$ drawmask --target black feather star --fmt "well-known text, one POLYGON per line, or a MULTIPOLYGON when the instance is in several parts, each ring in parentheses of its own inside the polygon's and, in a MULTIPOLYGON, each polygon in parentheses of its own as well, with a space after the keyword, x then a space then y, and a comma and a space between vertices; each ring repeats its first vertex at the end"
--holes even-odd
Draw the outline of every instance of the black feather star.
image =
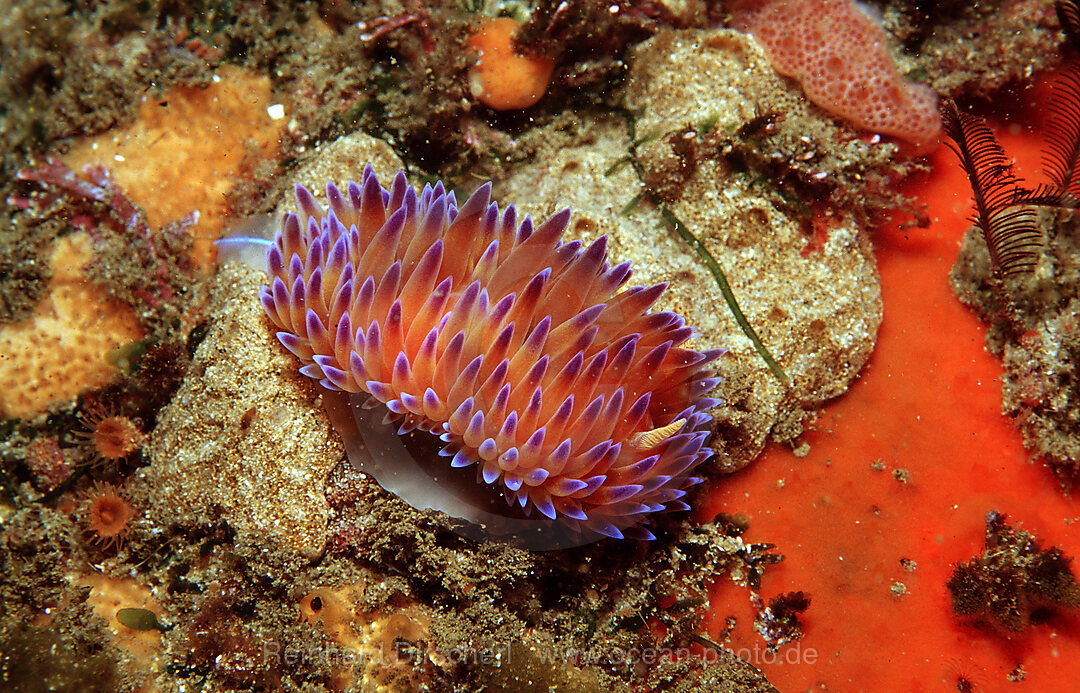
POLYGON ((941 107, 944 130, 951 141, 946 144, 956 153, 970 181, 973 193, 974 205, 971 221, 981 231, 989 250, 993 274, 998 280, 1032 271, 1041 252, 1042 238, 1035 221, 1033 202, 1013 171, 1012 165, 993 133, 982 119, 970 114, 960 112, 952 100, 944 100, 941 107))
POLYGON ((1080 51, 1080 4, 1075 0, 1064 0, 1055 3, 1055 10, 1062 28, 1069 40, 1076 49, 1080 51))
POLYGON ((1061 73, 1053 83, 1053 96, 1050 106, 1050 119, 1047 125, 1043 155, 1043 165, 1060 199, 1059 204, 1073 207, 1080 198, 1080 69, 1073 67, 1061 73))
MULTIPOLYGON (((1044 139, 1042 163, 1050 182, 1031 189, 1024 188, 995 136, 983 120, 973 115, 960 112, 954 102, 947 100, 942 103, 941 110, 945 132, 952 141, 946 143, 957 155, 971 182, 974 200, 973 223, 981 230, 989 250, 993 274, 998 280, 1032 271, 1041 253, 1042 237, 1035 223, 1034 206, 1080 207, 1080 69, 1074 66, 1063 71, 1055 80, 1044 139)), ((1080 51, 1080 0, 1059 0, 1054 6, 1062 29, 1073 46, 1080 51)))

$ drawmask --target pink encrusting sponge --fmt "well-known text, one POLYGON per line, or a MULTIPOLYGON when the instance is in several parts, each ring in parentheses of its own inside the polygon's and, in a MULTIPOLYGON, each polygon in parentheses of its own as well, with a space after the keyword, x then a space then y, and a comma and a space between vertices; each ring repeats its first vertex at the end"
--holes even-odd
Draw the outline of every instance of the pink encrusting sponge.
POLYGON ((387 191, 368 166, 358 184, 350 181, 344 192, 328 183, 326 211, 303 186, 296 186, 297 212, 288 214, 267 255, 270 283, 259 296, 284 345, 305 364, 300 370, 328 388, 370 395, 369 404, 383 404, 403 434, 418 428, 440 437, 451 467, 478 465, 478 478, 488 485, 500 485, 507 502, 579 530, 614 537, 653 537, 641 524, 653 511, 684 508, 685 488, 700 481, 691 471, 712 453, 705 445, 707 410, 718 402, 703 396, 717 383, 706 366, 721 353, 681 348, 693 332, 675 312, 648 312, 665 286, 621 288, 630 276, 629 262, 608 268, 605 236, 583 248, 580 241, 560 242, 571 212, 562 210, 535 228, 527 216, 519 225, 513 205, 501 212, 490 200, 490 183, 478 188, 460 208, 441 183, 425 186, 419 196, 400 171, 387 191))
POLYGON ((914 145, 918 154, 932 151, 940 141, 941 127, 936 94, 929 86, 908 82, 901 77, 886 47, 887 35, 877 23, 850 0, 729 0, 733 28, 753 35, 761 45, 775 70, 799 81, 807 97, 819 107, 868 131, 897 137, 914 145))

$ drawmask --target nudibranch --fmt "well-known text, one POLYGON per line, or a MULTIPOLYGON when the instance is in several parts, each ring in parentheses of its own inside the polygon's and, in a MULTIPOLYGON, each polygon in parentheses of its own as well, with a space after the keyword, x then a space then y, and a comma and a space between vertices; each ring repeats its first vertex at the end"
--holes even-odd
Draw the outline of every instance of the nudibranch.
POLYGON ((623 289, 632 272, 628 262, 608 267, 605 236, 588 245, 561 239, 571 217, 567 208, 535 227, 529 216, 519 220, 513 204, 501 211, 490 199, 491 183, 479 187, 461 207, 440 182, 417 191, 400 171, 386 190, 368 165, 358 183, 349 181, 344 191, 328 183, 325 209, 304 186, 295 186, 296 211, 288 213, 265 254, 269 281, 259 296, 281 343, 303 363, 299 371, 329 389, 363 396, 367 408, 382 408, 401 436, 419 431, 436 440, 449 468, 477 467, 477 482, 500 491, 508 507, 533 519, 557 524, 582 535, 652 539, 645 525, 652 512, 687 509, 686 488, 701 481, 692 471, 712 454, 706 443, 710 409, 718 402, 706 396, 718 381, 708 367, 722 350, 699 351, 682 346, 694 332, 676 312, 648 312, 667 285, 623 289))

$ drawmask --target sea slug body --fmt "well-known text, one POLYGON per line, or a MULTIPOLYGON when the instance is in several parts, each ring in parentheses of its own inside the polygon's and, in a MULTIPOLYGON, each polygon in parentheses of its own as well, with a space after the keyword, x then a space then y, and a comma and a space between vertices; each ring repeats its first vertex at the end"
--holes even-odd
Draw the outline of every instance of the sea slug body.
POLYGON ((722 352, 682 348, 693 332, 675 312, 648 312, 666 286, 622 288, 631 274, 629 262, 607 267, 606 236, 585 247, 578 241, 561 242, 571 211, 561 211, 535 227, 528 216, 520 221, 512 204, 501 212, 490 200, 490 183, 478 188, 461 207, 440 182, 417 193, 400 171, 387 191, 368 165, 358 183, 350 181, 344 191, 327 184, 327 210, 302 185, 295 188, 298 211, 288 213, 266 253, 270 281, 259 296, 282 344, 303 362, 300 371, 329 389, 369 395, 368 406, 384 406, 402 434, 419 428, 439 438, 450 467, 477 465, 480 482, 500 489, 508 504, 531 516, 548 518, 584 534, 653 538, 642 525, 654 511, 687 509, 684 489, 701 481, 692 471, 709 456, 706 411, 718 402, 704 396, 717 384, 707 365, 722 352))

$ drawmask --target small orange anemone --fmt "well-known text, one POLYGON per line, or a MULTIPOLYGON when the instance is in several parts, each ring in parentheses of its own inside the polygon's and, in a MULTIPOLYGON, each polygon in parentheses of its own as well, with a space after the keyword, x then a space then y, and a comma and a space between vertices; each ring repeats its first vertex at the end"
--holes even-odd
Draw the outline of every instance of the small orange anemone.
POLYGON ((546 92, 555 64, 550 58, 523 56, 514 51, 514 36, 521 25, 514 20, 504 17, 486 21, 468 40, 468 46, 478 53, 479 59, 470 72, 470 92, 482 103, 496 110, 507 110, 528 108, 538 102, 546 92))
POLYGON ((99 408, 91 408, 80 419, 87 430, 76 432, 76 435, 89 441, 94 458, 106 463, 114 463, 127 457, 140 449, 146 441, 146 436, 130 418, 120 415, 110 415, 99 408))
POLYGON ((118 549, 129 532, 129 524, 134 515, 134 509, 121 491, 109 483, 96 482, 86 496, 89 501, 86 517, 87 524, 94 536, 93 541, 108 548, 114 544, 118 549))

